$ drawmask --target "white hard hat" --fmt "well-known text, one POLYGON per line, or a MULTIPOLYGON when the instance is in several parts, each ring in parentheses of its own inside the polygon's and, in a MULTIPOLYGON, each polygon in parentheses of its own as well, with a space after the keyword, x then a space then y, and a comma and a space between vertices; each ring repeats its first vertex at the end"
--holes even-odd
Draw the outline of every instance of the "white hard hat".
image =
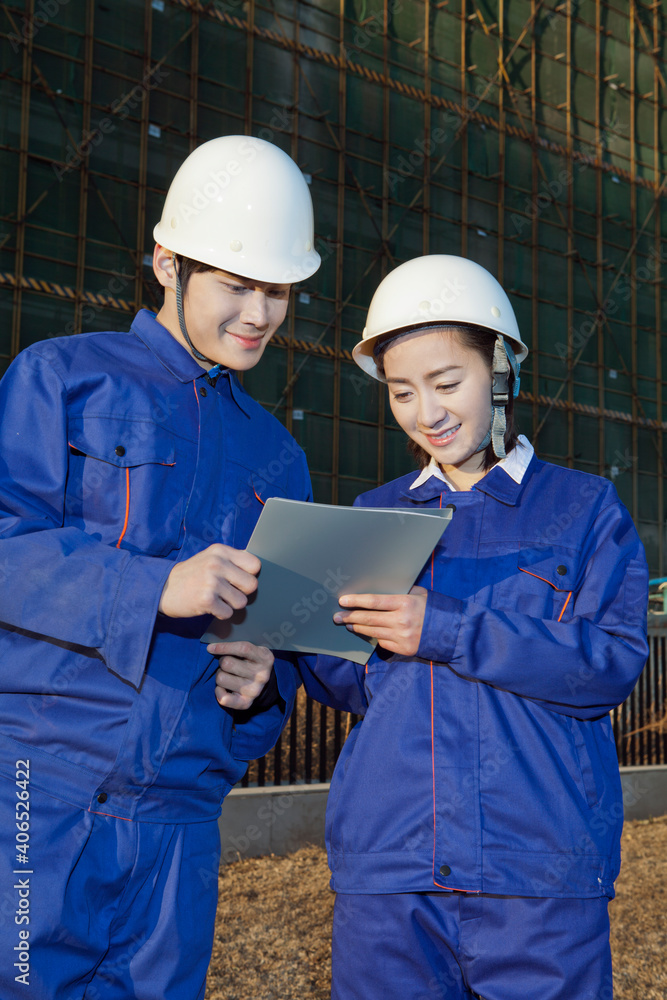
POLYGON ((312 275, 320 265, 320 257, 314 247, 313 209, 308 185, 297 164, 277 146, 261 139, 240 134, 215 138, 201 145, 188 156, 176 174, 167 193, 161 219, 154 229, 154 239, 161 246, 175 253, 241 276, 278 284, 301 281, 312 275))
POLYGON ((370 375, 381 381, 373 354, 378 338, 389 333, 447 323, 472 324, 500 334, 509 342, 519 363, 528 355, 528 349, 521 337, 515 315, 507 295, 497 280, 482 266, 463 257, 450 255, 427 255, 404 262, 388 274, 379 285, 372 299, 361 341, 355 345, 352 354, 357 364, 370 375))

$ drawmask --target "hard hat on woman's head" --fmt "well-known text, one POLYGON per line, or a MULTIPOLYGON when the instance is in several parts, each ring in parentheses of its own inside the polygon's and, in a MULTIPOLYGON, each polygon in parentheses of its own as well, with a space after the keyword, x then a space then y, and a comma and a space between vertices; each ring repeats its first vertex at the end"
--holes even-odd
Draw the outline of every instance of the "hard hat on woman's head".
POLYGON ((174 253, 231 273, 265 282, 290 284, 309 278, 322 263, 314 245, 313 209, 309 188, 298 165, 278 147, 262 139, 243 135, 217 137, 196 148, 181 165, 167 192, 161 219, 154 229, 154 239, 158 244, 174 253))
POLYGON ((355 345, 352 354, 356 363, 375 379, 385 381, 376 363, 376 353, 386 341, 407 332, 449 326, 482 329, 496 335, 491 370, 492 377, 490 429, 477 450, 482 452, 490 443, 497 458, 505 458, 506 409, 512 396, 518 395, 520 362, 528 355, 528 349, 522 340, 510 301, 498 281, 481 265, 460 256, 444 255, 426 255, 406 262, 388 274, 380 284, 372 299, 361 341, 355 345), (514 374, 513 390, 510 394, 510 372, 514 374))
POLYGON ((482 266, 463 257, 450 255, 427 255, 404 262, 388 274, 379 285, 372 299, 361 341, 353 349, 353 358, 360 367, 373 377, 382 381, 374 359, 374 350, 382 338, 389 334, 447 324, 481 327, 501 335, 512 349, 518 364, 528 355, 528 348, 522 340, 510 301, 498 281, 482 266))

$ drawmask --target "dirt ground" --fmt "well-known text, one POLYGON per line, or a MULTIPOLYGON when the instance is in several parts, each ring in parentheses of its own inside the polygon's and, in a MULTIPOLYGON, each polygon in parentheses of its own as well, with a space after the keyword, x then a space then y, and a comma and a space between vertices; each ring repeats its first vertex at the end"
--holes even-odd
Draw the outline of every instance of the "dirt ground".
MULTIPOLYGON (((334 895, 328 888, 328 870, 324 851, 310 846, 289 856, 242 860, 222 868, 219 885, 220 897, 214 949, 210 968, 206 1000, 328 1000, 330 979, 329 939, 334 895)), ((615 976, 615 1000, 667 1000, 667 816, 659 819, 626 823, 623 841, 623 868, 617 884, 617 897, 610 906, 615 976)))

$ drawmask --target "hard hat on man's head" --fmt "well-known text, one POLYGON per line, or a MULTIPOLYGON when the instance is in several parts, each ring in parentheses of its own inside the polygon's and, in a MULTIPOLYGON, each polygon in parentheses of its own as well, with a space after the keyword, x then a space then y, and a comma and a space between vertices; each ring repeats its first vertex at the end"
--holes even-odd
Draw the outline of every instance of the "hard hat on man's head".
POLYGON ((360 367, 376 379, 380 380, 373 353, 379 339, 388 334, 443 324, 475 325, 500 334, 511 346, 519 363, 528 355, 528 349, 521 337, 515 315, 507 295, 497 280, 482 266, 463 257, 450 255, 427 255, 404 262, 388 274, 379 285, 372 299, 361 341, 353 349, 353 358, 360 367))
POLYGON ((277 146, 256 137, 232 135, 215 138, 201 145, 188 156, 176 174, 167 193, 161 219, 154 229, 154 240, 165 249, 231 273, 265 282, 290 284, 309 278, 320 267, 320 257, 314 247, 313 209, 308 185, 297 164, 277 146))

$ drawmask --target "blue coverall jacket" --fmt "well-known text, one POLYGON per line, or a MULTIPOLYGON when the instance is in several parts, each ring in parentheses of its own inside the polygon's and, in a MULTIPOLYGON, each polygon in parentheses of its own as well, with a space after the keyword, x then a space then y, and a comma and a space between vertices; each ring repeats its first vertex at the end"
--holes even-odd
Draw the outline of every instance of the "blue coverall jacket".
POLYGON ((14 781, 17 759, 31 758, 31 784, 76 806, 122 818, 177 824, 216 818, 224 795, 243 774, 247 761, 262 755, 274 744, 292 707, 297 679, 291 662, 275 660, 280 699, 237 717, 217 704, 213 691, 217 661, 199 640, 208 619, 173 619, 157 614, 162 588, 172 567, 217 541, 244 549, 267 496, 310 499, 309 478, 303 452, 279 422, 248 396, 231 372, 223 372, 213 385, 190 355, 148 311, 139 312, 129 332, 94 333, 42 342, 23 350, 0 382, 0 773, 14 781))
POLYGON ((628 513, 608 480, 542 462, 533 456, 519 484, 497 465, 469 492, 455 493, 434 476, 411 491, 415 472, 359 497, 359 505, 417 509, 455 505, 452 521, 417 582, 429 590, 420 647, 414 658, 376 651, 365 668, 328 657, 302 663, 308 692, 330 704, 366 715, 347 739, 332 780, 327 813, 327 838, 333 886, 340 893, 404 893, 453 889, 476 893, 553 897, 611 896, 618 871, 622 802, 617 759, 609 712, 629 695, 645 662, 647 573, 644 551, 628 513))

